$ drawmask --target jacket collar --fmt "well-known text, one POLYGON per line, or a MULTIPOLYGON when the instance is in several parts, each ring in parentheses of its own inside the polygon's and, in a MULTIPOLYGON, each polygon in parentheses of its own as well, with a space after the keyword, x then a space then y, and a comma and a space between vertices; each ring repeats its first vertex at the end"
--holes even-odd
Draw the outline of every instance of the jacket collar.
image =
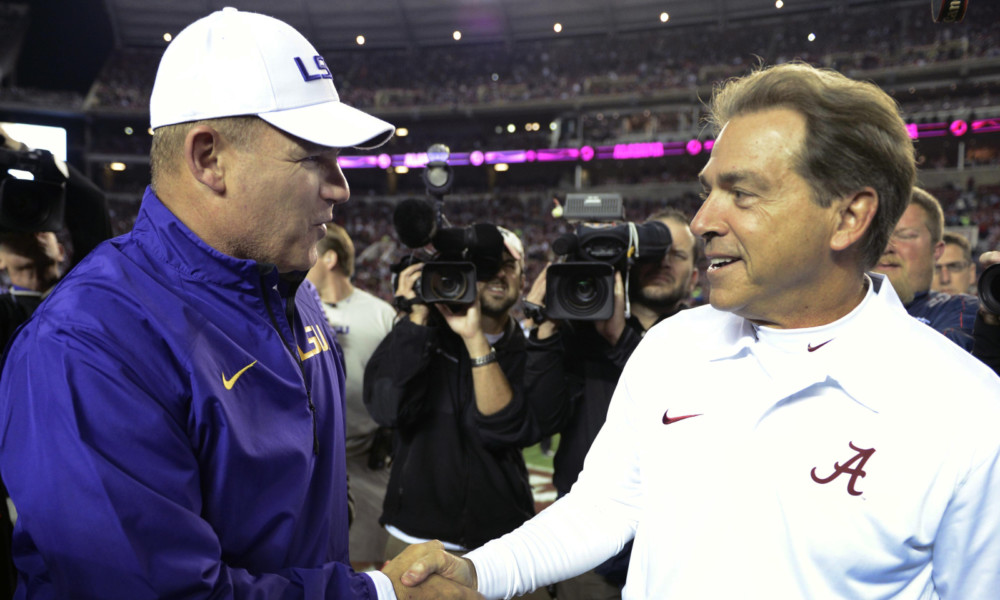
MULTIPOLYGON (((836 331, 835 337, 816 354, 818 369, 798 373, 793 380, 783 384, 784 391, 790 394, 816 383, 830 380, 857 402, 877 412, 887 399, 895 397, 898 392, 898 383, 880 373, 876 366, 885 363, 885 348, 877 343, 883 339, 905 339, 907 329, 918 324, 909 316, 885 275, 868 273, 874 294, 851 321, 836 331)), ((729 314, 729 318, 722 330, 722 340, 711 360, 726 360, 744 358, 753 352, 758 340, 755 327, 747 319, 729 314)))
POLYGON ((269 288, 274 288, 284 297, 293 296, 298 286, 305 277, 305 271, 278 275, 275 265, 247 259, 239 259, 226 255, 207 244, 174 215, 155 194, 151 187, 147 187, 131 236, 136 243, 164 264, 186 277, 218 285, 240 287, 251 281, 255 287, 261 280, 269 288))

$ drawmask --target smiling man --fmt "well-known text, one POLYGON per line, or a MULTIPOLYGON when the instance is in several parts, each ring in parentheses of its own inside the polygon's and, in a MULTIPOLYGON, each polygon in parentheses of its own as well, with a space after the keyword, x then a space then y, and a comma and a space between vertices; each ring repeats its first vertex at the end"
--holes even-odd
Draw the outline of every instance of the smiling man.
MULTIPOLYGON (((524 255, 522 242, 512 231, 477 224, 478 244, 470 259, 478 265, 477 295, 470 304, 422 303, 415 290, 427 263, 415 263, 399 272, 396 295, 413 303, 374 352, 366 367, 363 392, 366 406, 377 424, 394 429, 394 455, 381 521, 390 535, 386 548, 386 558, 392 558, 409 544, 438 539, 452 551, 465 552, 517 527, 534 514, 534 503, 521 450, 542 438, 524 394, 525 336, 510 312, 520 296, 524 283, 524 255), (481 270, 498 255, 499 267, 488 273, 481 270)), ((549 598, 544 589, 530 598, 549 598)))
MULTIPOLYGON (((626 315, 625 291, 621 274, 616 273, 614 314, 604 321, 555 321, 540 315, 528 338, 525 389, 530 403, 552 409, 552 414, 539 414, 546 430, 559 434, 559 444, 553 460, 553 483, 560 497, 569 493, 583 467, 586 455, 605 421, 609 404, 625 364, 645 334, 652 326, 684 309, 698 276, 699 242, 690 229, 688 216, 674 208, 665 208, 649 216, 645 222, 660 221, 669 229, 671 245, 662 257, 639 258, 627 273, 631 314, 626 315)), ((621 597, 621 588, 628 565, 630 551, 627 547, 617 556, 587 573, 556 584, 556 596, 578 600, 610 600, 621 597)), ((527 301, 545 308, 547 269, 542 270, 526 297, 527 301)))
MULTIPOLYGON (((176 36, 163 54, 150 100, 152 186, 146 190, 133 231, 98 247, 65 277, 10 346, 0 381, 0 468, 19 516, 14 533, 14 560, 20 575, 15 598, 395 598, 392 584, 383 574, 356 574, 349 565, 344 433, 344 369, 313 285, 303 280, 335 207, 349 200, 349 188, 337 161, 341 147, 377 147, 393 134, 390 124, 340 103, 327 64, 306 39, 287 24, 266 16, 226 8, 191 24, 176 36)), ((457 586, 439 578, 438 598, 457 586)))
POLYGON ((979 303, 976 297, 965 293, 951 294, 931 290, 936 261, 940 259, 945 249, 943 238, 944 218, 942 209, 937 199, 924 189, 915 186, 910 202, 896 226, 885 250, 874 270, 887 276, 910 315, 940 332, 968 351, 972 351, 974 344, 974 329, 979 303))
POLYGON ((877 261, 908 201, 915 174, 912 145, 895 102, 876 86, 802 64, 787 64, 761 70, 719 86, 710 108, 718 137, 701 177, 705 200, 690 227, 706 241, 711 305, 684 311, 654 327, 628 360, 606 419, 572 491, 519 529, 458 560, 429 543, 399 558, 410 566, 401 579, 410 586, 435 571, 476 587, 489 598, 505 597, 592 567, 635 540, 623 597, 634 599, 745 598, 990 599, 1000 587, 1000 435, 996 430, 1000 379, 985 366, 909 316, 885 276, 865 274, 877 261))

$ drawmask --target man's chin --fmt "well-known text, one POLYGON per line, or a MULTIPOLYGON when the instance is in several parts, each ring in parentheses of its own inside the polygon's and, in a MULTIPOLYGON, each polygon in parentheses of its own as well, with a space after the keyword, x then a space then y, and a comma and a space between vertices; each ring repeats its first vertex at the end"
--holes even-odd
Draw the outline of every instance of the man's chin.
POLYGON ((516 302, 516 299, 492 300, 487 300, 480 298, 480 310, 483 315, 493 318, 502 318, 511 309, 516 302))
POLYGON ((660 308, 671 308, 675 306, 680 302, 686 298, 683 295, 676 291, 665 292, 661 293, 649 293, 644 290, 633 300, 649 308, 655 309, 660 308))

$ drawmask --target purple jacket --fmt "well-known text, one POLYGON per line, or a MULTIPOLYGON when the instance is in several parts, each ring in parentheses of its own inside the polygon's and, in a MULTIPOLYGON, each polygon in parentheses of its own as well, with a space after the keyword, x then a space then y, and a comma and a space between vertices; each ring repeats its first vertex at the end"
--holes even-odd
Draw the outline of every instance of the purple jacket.
POLYGON ((343 363, 312 286, 301 279, 281 277, 272 266, 225 256, 202 242, 147 189, 133 232, 100 245, 59 284, 17 337, 6 356, 0 380, 0 469, 19 514, 12 547, 19 574, 17 598, 153 599, 162 598, 375 598, 373 581, 349 568, 344 436, 343 363))

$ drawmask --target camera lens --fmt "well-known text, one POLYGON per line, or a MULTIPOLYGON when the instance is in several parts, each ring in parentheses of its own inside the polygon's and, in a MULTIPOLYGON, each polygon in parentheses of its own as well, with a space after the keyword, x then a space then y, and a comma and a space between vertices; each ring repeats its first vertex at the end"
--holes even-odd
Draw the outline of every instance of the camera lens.
POLYGON ((468 288, 468 284, 466 279, 462 273, 456 270, 448 269, 440 269, 430 273, 429 289, 433 293, 434 297, 444 300, 455 300, 461 298, 465 295, 468 288))
POLYGON ((610 294, 610 289, 605 278, 587 275, 567 278, 561 282, 565 288, 558 291, 559 295, 564 301, 567 308, 580 317, 586 317, 602 309, 610 294))
POLYGON ((994 314, 1000 314, 1000 263, 991 265, 984 270, 978 282, 978 289, 979 299, 987 310, 994 314))
POLYGON ((572 282, 572 290, 570 293, 571 302, 576 306, 585 306, 592 303, 598 291, 598 284, 593 278, 589 277, 572 282))

